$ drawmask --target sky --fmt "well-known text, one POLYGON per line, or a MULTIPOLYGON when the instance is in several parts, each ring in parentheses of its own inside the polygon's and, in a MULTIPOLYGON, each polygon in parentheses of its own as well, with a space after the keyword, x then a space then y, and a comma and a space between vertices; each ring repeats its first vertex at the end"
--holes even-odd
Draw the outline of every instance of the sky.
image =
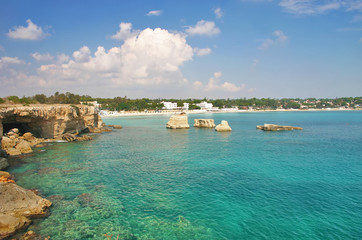
POLYGON ((362 0, 177 0, 101 0, 64 0, 60 1, 34 0, 0 0, 0 97, 15 95, 22 97, 41 93, 49 96, 57 92, 68 92, 96 97, 161 98, 267 98, 302 98, 315 97, 319 98, 352 97, 362 96, 362 0))

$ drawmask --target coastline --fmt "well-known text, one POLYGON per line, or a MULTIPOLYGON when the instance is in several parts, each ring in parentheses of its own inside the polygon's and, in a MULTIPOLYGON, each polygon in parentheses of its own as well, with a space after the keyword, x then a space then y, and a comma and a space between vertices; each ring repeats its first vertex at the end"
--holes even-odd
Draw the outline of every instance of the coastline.
POLYGON ((198 110, 174 111, 170 110, 159 112, 142 112, 132 111, 112 112, 111 114, 107 115, 99 115, 103 118, 121 117, 136 116, 149 116, 164 115, 181 114, 179 113, 184 112, 187 114, 208 114, 213 113, 217 114, 222 113, 248 113, 271 112, 307 112, 330 111, 358 111, 362 110, 362 109, 355 109, 337 108, 325 109, 320 109, 287 109, 265 110, 224 110, 214 111, 198 110))

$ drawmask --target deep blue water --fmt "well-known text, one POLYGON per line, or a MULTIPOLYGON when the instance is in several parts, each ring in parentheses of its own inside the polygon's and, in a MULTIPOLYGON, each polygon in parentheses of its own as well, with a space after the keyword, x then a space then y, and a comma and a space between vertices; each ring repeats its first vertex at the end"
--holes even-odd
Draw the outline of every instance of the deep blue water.
POLYGON ((103 120, 107 124, 121 124, 123 129, 97 135, 93 141, 76 143, 58 143, 46 147, 43 152, 24 158, 9 170, 16 175, 18 184, 26 188, 36 188, 54 204, 49 217, 36 222, 29 228, 52 239, 106 239, 105 234, 112 235, 114 240, 118 234, 120 239, 362 239, 362 111, 345 111, 341 112, 287 112, 239 113, 188 115, 191 128, 187 130, 169 130, 164 127, 170 116, 146 116, 110 118, 103 120), (213 118, 217 124, 226 119, 234 131, 228 133, 216 132, 212 129, 198 129, 192 127, 194 118, 213 118), (255 129, 256 125, 271 123, 304 127, 303 131, 265 132, 255 129))

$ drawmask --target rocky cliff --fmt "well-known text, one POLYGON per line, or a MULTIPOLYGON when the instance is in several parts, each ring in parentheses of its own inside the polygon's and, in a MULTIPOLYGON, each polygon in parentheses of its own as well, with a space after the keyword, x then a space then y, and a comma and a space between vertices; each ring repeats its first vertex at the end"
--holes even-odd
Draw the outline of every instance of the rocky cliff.
POLYGON ((0 136, 12 129, 15 128, 19 129, 20 133, 31 132, 35 137, 50 138, 55 138, 60 137, 65 133, 79 133, 89 128, 102 128, 103 123, 98 113, 93 106, 79 105, 37 105, 21 106, 15 105, 17 106, 6 106, 0 108, 0 136))

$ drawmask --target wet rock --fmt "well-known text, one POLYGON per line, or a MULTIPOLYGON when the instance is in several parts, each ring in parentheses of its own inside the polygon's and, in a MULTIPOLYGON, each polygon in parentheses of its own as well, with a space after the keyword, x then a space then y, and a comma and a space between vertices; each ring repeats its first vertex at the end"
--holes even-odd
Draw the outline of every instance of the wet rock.
POLYGON ((263 125, 257 125, 256 128, 260 130, 269 131, 281 131, 298 130, 303 130, 303 128, 299 127, 288 126, 284 126, 272 124, 265 124, 263 125))
POLYGON ((33 133, 27 132, 23 134, 23 137, 26 141, 30 142, 34 140, 36 138, 31 134, 33 133))
POLYGON ((212 119, 195 119, 194 122, 194 127, 205 128, 214 128, 215 126, 214 120, 212 119))
POLYGON ((37 234, 33 231, 29 231, 25 233, 20 239, 21 240, 31 240, 36 238, 37 236, 37 234))
POLYGON ((33 152, 31 147, 29 143, 27 141, 23 140, 19 142, 15 147, 15 149, 19 150, 22 154, 30 153, 33 152))
POLYGON ((232 131, 232 130, 227 121, 223 120, 222 119, 221 124, 217 125, 215 129, 216 131, 221 132, 227 132, 232 131))
POLYGON ((0 170, 7 168, 9 166, 8 162, 6 158, 0 158, 0 170))
POLYGON ((0 180, 0 239, 7 237, 30 224, 31 220, 30 221, 29 217, 36 216, 43 216, 47 213, 47 209, 51 206, 51 202, 46 199, 42 198, 31 191, 23 188, 19 186, 12 182, 0 180))
POLYGON ((7 172, 3 171, 0 171, 0 177, 4 177, 10 179, 11 178, 11 174, 7 172))
POLYGON ((175 129, 186 129, 190 128, 190 127, 188 123, 188 118, 185 112, 180 114, 176 114, 170 117, 170 118, 166 125, 166 128, 175 129))

